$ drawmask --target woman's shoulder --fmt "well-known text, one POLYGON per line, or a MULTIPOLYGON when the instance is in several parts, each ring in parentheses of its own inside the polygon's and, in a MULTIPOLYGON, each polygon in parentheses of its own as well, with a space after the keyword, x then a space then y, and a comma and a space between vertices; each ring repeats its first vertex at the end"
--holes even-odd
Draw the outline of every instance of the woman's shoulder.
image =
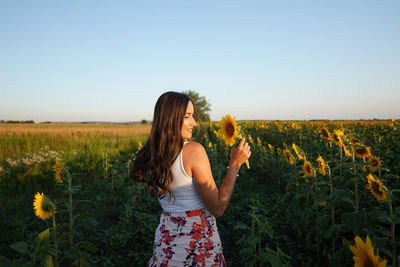
POLYGON ((199 143, 195 142, 189 142, 184 145, 183 150, 183 165, 187 174, 192 177, 192 169, 194 166, 198 166, 200 164, 204 164, 208 161, 208 157, 206 151, 203 146, 199 143))
POLYGON ((186 143, 183 148, 184 153, 191 156, 200 156, 205 154, 206 152, 203 146, 199 143, 192 141, 190 141, 186 143))
POLYGON ((186 143, 184 147, 185 150, 200 150, 198 151, 204 150, 204 148, 200 143, 193 141, 190 141, 186 142, 186 143))

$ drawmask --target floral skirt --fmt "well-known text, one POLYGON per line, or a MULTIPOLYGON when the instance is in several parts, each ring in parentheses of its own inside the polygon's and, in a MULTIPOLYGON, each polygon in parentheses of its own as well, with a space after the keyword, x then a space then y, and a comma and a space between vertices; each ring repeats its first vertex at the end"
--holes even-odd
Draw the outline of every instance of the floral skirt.
POLYGON ((215 217, 209 213, 206 209, 200 209, 183 212, 163 212, 160 218, 160 223, 155 233, 154 249, 152 258, 148 261, 148 266, 227 266, 223 255, 222 248, 215 217))

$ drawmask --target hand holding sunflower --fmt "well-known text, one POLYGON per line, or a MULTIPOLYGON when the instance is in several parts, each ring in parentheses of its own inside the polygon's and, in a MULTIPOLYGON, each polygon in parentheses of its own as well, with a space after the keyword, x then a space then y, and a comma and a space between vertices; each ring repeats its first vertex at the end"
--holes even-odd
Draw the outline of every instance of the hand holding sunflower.
MULTIPOLYGON (((228 114, 224 117, 222 117, 221 122, 221 133, 224 139, 226 145, 231 146, 235 145, 236 139, 242 139, 242 135, 240 127, 236 122, 235 118, 233 118, 228 114)), ((249 163, 248 159, 245 163, 248 169, 250 168, 249 163)))

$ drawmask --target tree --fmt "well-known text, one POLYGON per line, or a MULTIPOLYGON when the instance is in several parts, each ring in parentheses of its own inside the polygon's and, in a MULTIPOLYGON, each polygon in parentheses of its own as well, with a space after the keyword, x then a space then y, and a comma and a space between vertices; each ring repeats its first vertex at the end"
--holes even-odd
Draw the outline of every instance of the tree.
POLYGON ((197 92, 190 90, 181 92, 187 95, 193 100, 196 110, 200 120, 203 121, 210 121, 210 118, 209 113, 211 105, 208 102, 204 96, 200 96, 197 92))

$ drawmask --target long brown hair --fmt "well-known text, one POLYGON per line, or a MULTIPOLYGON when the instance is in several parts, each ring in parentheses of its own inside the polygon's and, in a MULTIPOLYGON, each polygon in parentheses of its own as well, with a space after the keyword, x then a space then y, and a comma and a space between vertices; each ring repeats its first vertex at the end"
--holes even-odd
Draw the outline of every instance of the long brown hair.
POLYGON ((183 147, 184 140, 181 133, 184 117, 186 113, 186 109, 189 101, 193 102, 190 97, 185 94, 174 92, 166 92, 160 96, 155 105, 153 120, 149 138, 144 146, 138 153, 132 169, 129 176, 136 182, 144 182, 148 184, 150 188, 159 188, 157 195, 160 198, 164 198, 169 192, 169 202, 171 199, 171 187, 172 179, 171 166, 174 161, 183 147))

